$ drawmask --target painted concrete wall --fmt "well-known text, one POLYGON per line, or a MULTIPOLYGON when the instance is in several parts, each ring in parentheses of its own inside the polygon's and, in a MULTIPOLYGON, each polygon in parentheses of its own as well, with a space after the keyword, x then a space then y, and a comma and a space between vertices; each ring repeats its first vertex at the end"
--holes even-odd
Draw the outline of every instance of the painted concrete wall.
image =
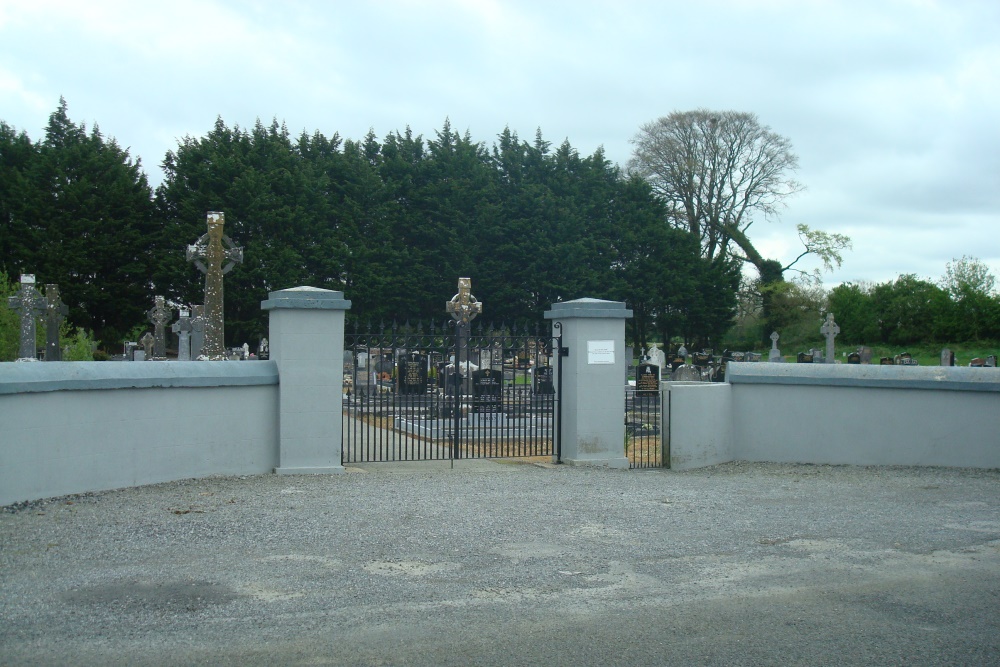
POLYGON ((719 464, 734 460, 734 434, 732 414, 732 386, 726 383, 682 382, 664 382, 660 384, 667 409, 662 411, 664 423, 661 433, 667 434, 670 468, 677 470, 683 470, 719 464))
POLYGON ((267 472, 278 464, 278 376, 275 362, 89 362, 0 363, 0 505, 26 500, 217 474, 247 474, 267 472))
POLYGON ((733 458, 738 460, 835 464, 938 466, 1000 468, 1000 434, 997 417, 1000 412, 1000 370, 983 368, 796 364, 760 364, 730 364, 727 371, 732 393, 733 458))

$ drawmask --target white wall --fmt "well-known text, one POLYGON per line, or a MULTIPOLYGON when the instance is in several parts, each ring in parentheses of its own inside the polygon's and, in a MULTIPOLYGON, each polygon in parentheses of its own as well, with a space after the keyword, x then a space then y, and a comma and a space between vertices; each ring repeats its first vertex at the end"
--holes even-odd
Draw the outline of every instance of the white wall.
POLYGON ((832 464, 938 466, 990 468, 1000 467, 1000 431, 996 417, 1000 412, 1000 370, 988 368, 882 366, 825 364, 730 364, 726 372, 732 385, 733 458, 738 460, 832 464))
POLYGON ((681 382, 662 382, 663 399, 668 409, 662 411, 664 423, 661 433, 667 434, 671 469, 682 470, 719 464, 733 460, 734 434, 732 416, 732 399, 731 386, 727 383, 681 382))
POLYGON ((49 362, 45 363, 0 363, 0 505, 26 500, 217 474, 249 474, 270 471, 279 463, 277 367, 271 362, 49 362))

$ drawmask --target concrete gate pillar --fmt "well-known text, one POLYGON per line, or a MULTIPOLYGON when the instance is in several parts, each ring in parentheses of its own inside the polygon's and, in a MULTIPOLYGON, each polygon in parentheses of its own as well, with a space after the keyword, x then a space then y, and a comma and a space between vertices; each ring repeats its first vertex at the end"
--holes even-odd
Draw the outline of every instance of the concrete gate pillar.
POLYGON ((555 304, 543 315, 561 326, 563 348, 568 348, 568 356, 558 357, 557 364, 561 366, 561 389, 560 393, 562 462, 573 465, 587 465, 629 468, 624 447, 625 382, 626 374, 625 343, 625 320, 633 315, 623 302, 584 298, 555 304))
POLYGON ((274 470, 277 474, 344 473, 342 462, 342 396, 345 311, 350 308, 351 302, 344 299, 342 292, 309 287, 296 287, 269 293, 269 298, 261 303, 262 310, 269 311, 270 359, 277 363, 279 378, 279 467, 274 470))

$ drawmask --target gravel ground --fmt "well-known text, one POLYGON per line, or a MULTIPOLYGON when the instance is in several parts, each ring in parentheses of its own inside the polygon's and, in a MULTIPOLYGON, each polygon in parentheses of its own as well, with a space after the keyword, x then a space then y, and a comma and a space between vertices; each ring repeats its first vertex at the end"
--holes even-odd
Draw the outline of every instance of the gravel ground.
POLYGON ((222 477, 184 481, 24 504, 0 511, 0 665, 284 664, 289 665, 1000 665, 1000 471, 731 464, 689 472, 601 470, 571 467, 460 462, 454 471, 436 465, 372 466, 348 475, 222 477))

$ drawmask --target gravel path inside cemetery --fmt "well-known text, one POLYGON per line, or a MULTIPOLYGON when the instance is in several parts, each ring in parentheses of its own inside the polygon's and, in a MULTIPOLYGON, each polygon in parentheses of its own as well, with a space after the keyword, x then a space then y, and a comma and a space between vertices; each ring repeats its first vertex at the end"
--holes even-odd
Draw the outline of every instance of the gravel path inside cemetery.
POLYGON ((0 665, 250 665, 1000 665, 1000 471, 731 464, 691 472, 598 470, 573 467, 462 461, 451 471, 446 464, 374 465, 347 475, 223 477, 186 481, 38 502, 0 512, 0 665))

